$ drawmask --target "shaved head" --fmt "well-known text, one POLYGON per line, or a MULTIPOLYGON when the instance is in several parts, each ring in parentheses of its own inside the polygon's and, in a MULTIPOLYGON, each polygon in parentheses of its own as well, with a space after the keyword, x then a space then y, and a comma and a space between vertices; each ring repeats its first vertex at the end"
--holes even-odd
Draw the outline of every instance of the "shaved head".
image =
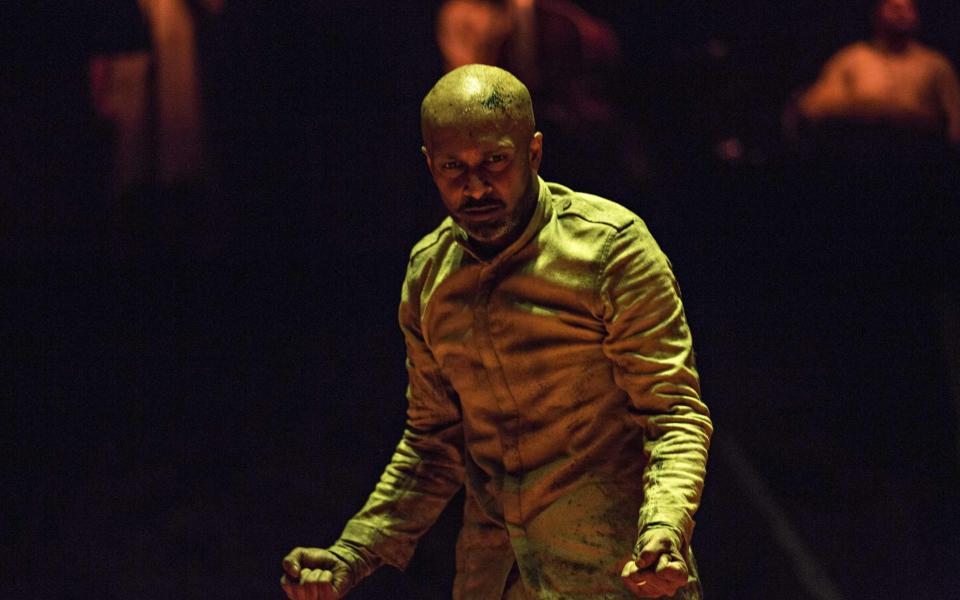
POLYGON ((494 66, 474 64, 457 68, 443 76, 426 95, 421 106, 421 125, 424 142, 429 147, 433 132, 440 128, 463 127, 479 123, 495 123, 504 130, 513 132, 528 139, 534 134, 535 125, 531 97, 525 85, 509 72, 494 66))
POLYGON ((530 220, 537 205, 540 187, 538 175, 542 154, 542 134, 534 131, 534 116, 529 91, 518 79, 503 69, 491 66, 472 64, 455 69, 441 78, 426 95, 421 106, 421 124, 424 144, 421 149, 444 204, 453 219, 467 235, 474 250, 482 254, 492 255, 516 239, 530 220))

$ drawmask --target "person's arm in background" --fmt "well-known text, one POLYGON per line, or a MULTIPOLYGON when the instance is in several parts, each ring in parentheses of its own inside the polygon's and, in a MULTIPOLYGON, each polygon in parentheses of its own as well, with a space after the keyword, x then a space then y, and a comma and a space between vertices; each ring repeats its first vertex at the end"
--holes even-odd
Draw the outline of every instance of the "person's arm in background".
POLYGON ((849 73, 851 57, 851 49, 844 49, 837 53, 825 64, 817 81, 797 99, 797 107, 801 115, 809 121, 816 122, 832 118, 847 116, 851 108, 849 73))
POLYGON ((707 407, 700 399, 699 380, 695 367, 691 336, 686 322, 678 288, 668 261, 641 221, 638 220, 613 235, 602 276, 601 294, 605 308, 604 320, 608 330, 603 351, 615 365, 615 382, 630 395, 632 416, 644 432, 647 463, 643 476, 644 502, 639 509, 638 536, 632 561, 628 562, 621 573, 632 592, 641 597, 669 596, 689 581, 688 550, 703 487, 712 425, 707 407))
POLYGON ((400 320, 407 348, 408 398, 407 424, 402 437, 379 482, 363 507, 346 525, 339 539, 327 549, 311 548, 295 548, 283 561, 284 574, 281 584, 291 600, 340 598, 383 563, 404 569, 413 554, 418 540, 434 523, 450 499, 462 485, 464 474, 463 438, 459 400, 447 382, 424 340, 420 327, 419 292, 408 273, 400 309, 400 320))
POLYGON ((120 53, 97 55, 90 60, 90 80, 92 105, 98 116, 110 123, 113 137, 112 165, 110 173, 111 193, 117 197, 146 182, 150 168, 149 133, 149 96, 151 56, 147 49, 120 53))
POLYGON ((954 145, 960 145, 960 83, 956 72, 950 62, 944 57, 942 64, 938 70, 936 82, 938 99, 946 119, 946 132, 948 140, 954 145))

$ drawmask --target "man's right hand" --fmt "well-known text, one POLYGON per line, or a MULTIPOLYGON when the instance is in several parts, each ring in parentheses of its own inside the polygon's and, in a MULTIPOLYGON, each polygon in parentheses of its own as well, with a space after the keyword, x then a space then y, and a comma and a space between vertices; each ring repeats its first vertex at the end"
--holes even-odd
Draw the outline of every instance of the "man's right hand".
POLYGON ((290 600, 339 600, 342 596, 350 572, 347 564, 337 556, 327 550, 318 548, 298 548, 292 550, 282 561, 284 574, 281 578, 281 585, 290 600))

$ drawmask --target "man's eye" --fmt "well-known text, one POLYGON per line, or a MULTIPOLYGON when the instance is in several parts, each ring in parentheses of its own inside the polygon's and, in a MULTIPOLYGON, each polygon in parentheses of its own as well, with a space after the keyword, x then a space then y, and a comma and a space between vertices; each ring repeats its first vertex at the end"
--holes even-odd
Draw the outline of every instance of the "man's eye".
POLYGON ((456 161, 445 162, 441 165, 444 170, 458 170, 462 168, 461 162, 456 161))
POLYGON ((503 154, 495 154, 497 155, 492 155, 486 159, 487 167, 488 169, 496 171, 503 169, 507 163, 507 156, 503 154))

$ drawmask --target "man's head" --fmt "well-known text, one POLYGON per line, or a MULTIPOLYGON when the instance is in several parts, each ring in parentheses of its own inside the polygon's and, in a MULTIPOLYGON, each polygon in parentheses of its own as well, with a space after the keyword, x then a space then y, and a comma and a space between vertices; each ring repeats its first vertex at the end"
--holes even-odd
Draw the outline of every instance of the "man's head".
POLYGON ((880 0, 875 6, 874 21, 876 35, 898 37, 909 37, 915 34, 919 26, 919 18, 914 0, 880 0))
POLYGON ((484 0, 448 0, 438 10, 436 25, 436 40, 448 70, 473 63, 496 64, 503 46, 510 34, 512 25, 509 12, 502 1, 484 0))
POLYGON ((497 251, 515 240, 532 215, 539 189, 537 177, 542 153, 542 135, 536 131, 531 100, 527 88, 511 74, 500 68, 483 65, 468 65, 451 71, 439 80, 425 97, 421 107, 421 125, 424 144, 422 150, 443 202, 451 216, 481 249, 497 251))

